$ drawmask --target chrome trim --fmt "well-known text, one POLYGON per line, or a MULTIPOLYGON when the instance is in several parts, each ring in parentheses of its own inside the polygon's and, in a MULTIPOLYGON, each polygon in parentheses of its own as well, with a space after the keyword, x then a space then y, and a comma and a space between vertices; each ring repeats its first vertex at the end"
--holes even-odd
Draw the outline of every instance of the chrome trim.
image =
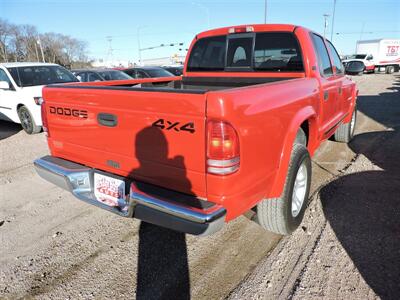
POLYGON ((227 160, 220 160, 208 159, 207 161, 207 165, 213 167, 226 167, 238 164, 240 161, 240 157, 235 157, 235 158, 227 160))
MULTIPOLYGON (((157 218, 157 213, 164 213, 170 222, 175 222, 175 224, 181 224, 179 230, 191 233, 188 223, 183 222, 191 222, 197 226, 202 226, 203 230, 202 233, 193 233, 204 236, 211 234, 221 229, 225 222, 226 211, 224 207, 216 204, 205 210, 172 202, 167 199, 161 199, 141 191, 132 183, 130 193, 126 200, 127 205, 122 208, 109 206, 96 200, 93 190, 95 170, 72 162, 50 156, 46 156, 34 161, 34 165, 37 172, 44 179, 70 192, 77 198, 85 202, 96 206, 124 217, 134 217, 135 207, 146 207, 152 210, 154 214, 150 213, 150 221, 156 223, 160 221, 157 218)), ((170 223, 159 224, 168 227, 170 223)))
POLYGON ((80 200, 124 217, 132 217, 133 213, 133 206, 127 198, 127 205, 122 208, 109 206, 98 201, 95 196, 93 190, 93 183, 94 169, 88 168, 84 166, 61 159, 50 156, 45 156, 45 157, 35 160, 34 163, 35 168, 39 176, 59 187, 72 193, 77 198, 80 200))
POLYGON ((154 209, 161 212, 178 217, 185 220, 191 221, 197 223, 208 223, 213 221, 221 217, 225 214, 225 209, 221 206, 216 204, 213 208, 218 207, 218 209, 213 209, 211 213, 201 212, 191 207, 181 205, 173 203, 136 191, 131 189, 130 198, 134 203, 146 206, 154 209))
POLYGON ((235 172, 239 169, 239 165, 234 165, 234 166, 220 168, 212 167, 208 167, 207 169, 209 174, 210 173, 219 175, 223 175, 230 174, 235 172))

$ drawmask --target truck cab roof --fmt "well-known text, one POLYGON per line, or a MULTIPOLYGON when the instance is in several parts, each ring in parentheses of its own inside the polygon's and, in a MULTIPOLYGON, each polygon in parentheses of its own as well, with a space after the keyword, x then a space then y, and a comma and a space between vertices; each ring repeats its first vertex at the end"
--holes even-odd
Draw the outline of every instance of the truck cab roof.
POLYGON ((266 31, 273 32, 273 31, 277 32, 282 31, 288 32, 292 32, 299 26, 291 24, 245 24, 243 25, 231 26, 223 27, 202 32, 196 36, 197 39, 209 36, 220 35, 225 35, 231 33, 257 32, 261 32, 266 31), (234 31, 236 28, 237 32, 234 31))

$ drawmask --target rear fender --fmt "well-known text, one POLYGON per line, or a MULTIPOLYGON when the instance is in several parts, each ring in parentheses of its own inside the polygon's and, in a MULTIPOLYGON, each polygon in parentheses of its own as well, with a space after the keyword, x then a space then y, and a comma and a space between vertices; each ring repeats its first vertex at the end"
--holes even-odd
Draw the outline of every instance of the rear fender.
POLYGON ((293 119, 286 134, 280 160, 276 177, 273 185, 269 195, 267 195, 267 198, 275 198, 280 196, 283 190, 284 185, 286 178, 292 150, 293 146, 297 133, 303 122, 308 120, 309 124, 309 134, 308 146, 309 150, 312 154, 317 146, 316 119, 316 115, 315 111, 311 106, 307 106, 298 112, 293 119))

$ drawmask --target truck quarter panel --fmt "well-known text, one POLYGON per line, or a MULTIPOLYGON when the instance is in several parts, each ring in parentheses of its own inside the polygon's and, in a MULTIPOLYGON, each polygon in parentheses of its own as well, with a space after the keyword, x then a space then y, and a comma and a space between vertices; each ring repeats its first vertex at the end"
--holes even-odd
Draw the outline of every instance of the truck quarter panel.
POLYGON ((227 176, 207 175, 208 197, 211 201, 223 203, 227 210, 227 220, 234 218, 255 205, 261 199, 279 195, 283 187, 282 183, 274 192, 279 194, 273 195, 274 178, 279 174, 286 174, 292 144, 300 124, 310 116, 297 114, 305 107, 313 107, 318 100, 318 81, 314 79, 295 79, 279 83, 258 85, 251 87, 240 88, 229 91, 210 93, 208 98, 207 115, 208 119, 221 118, 232 124, 239 134, 240 144, 240 170, 234 174, 227 176), (292 124, 294 119, 300 123, 292 124), (268 93, 263 92, 268 87, 268 93), (290 128, 296 125, 296 129, 290 128))

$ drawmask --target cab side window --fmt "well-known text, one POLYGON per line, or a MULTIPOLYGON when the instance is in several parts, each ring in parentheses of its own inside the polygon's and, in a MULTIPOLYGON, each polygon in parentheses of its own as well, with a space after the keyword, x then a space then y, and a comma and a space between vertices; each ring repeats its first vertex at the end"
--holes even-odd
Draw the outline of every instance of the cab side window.
POLYGON ((87 73, 85 72, 80 73, 76 74, 76 77, 82 82, 87 82, 87 73))
POLYGON ((319 36, 315 34, 312 33, 311 35, 314 47, 317 54, 319 70, 320 70, 320 74, 325 77, 329 77, 333 75, 333 71, 329 55, 324 43, 323 39, 319 36))
POLYGON ((150 76, 147 76, 145 72, 138 70, 137 71, 137 78, 141 78, 139 79, 143 78, 147 78, 150 76))
POLYGON ((335 48, 332 43, 328 41, 328 45, 330 52, 331 53, 334 65, 336 68, 336 73, 339 74, 344 74, 344 68, 340 58, 335 48))
POLYGON ((88 72, 88 77, 87 81, 91 82, 96 81, 102 81, 102 78, 98 75, 96 73, 90 72, 89 74, 88 72))
POLYGON ((133 78, 138 78, 137 73, 137 71, 133 69, 124 71, 125 73, 133 78))
POLYGON ((5 72, 5 71, 0 69, 0 81, 4 81, 8 82, 10 89, 13 89, 12 84, 9 78, 5 72))

